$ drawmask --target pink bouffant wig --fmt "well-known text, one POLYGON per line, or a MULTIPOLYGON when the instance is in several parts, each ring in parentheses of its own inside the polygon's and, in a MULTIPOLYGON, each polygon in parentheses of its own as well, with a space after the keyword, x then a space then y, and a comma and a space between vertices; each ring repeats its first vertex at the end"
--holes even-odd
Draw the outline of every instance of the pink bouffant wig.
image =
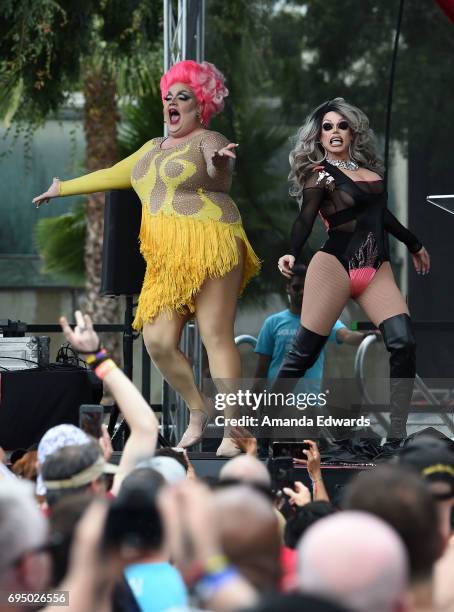
POLYGON ((224 98, 229 94, 228 90, 224 85, 225 79, 221 72, 212 64, 208 62, 198 63, 191 60, 186 60, 174 64, 161 79, 160 86, 162 97, 164 99, 170 87, 175 83, 185 83, 193 90, 199 103, 202 107, 201 116, 201 123, 206 127, 213 116, 223 110, 224 104, 224 98))

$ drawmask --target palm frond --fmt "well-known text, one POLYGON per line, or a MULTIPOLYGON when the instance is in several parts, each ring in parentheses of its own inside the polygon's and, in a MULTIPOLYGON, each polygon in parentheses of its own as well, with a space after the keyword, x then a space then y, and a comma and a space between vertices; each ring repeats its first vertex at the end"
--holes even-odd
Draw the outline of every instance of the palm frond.
POLYGON ((75 205, 73 211, 65 214, 40 220, 35 227, 35 236, 39 253, 44 263, 43 272, 57 276, 73 285, 83 286, 85 278, 84 249, 86 230, 85 210, 83 205, 75 205))

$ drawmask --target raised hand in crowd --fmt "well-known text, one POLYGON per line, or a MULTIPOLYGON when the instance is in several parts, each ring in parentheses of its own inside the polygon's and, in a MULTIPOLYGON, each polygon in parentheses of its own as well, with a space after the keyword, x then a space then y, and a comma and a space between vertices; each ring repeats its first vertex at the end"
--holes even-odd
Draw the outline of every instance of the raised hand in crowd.
POLYGON ((213 493, 203 483, 187 480, 165 488, 159 494, 158 503, 164 522, 167 541, 171 558, 181 573, 188 587, 206 608, 215 611, 226 611, 255 604, 258 595, 253 588, 230 564, 222 552, 213 493))
POLYGON ((321 459, 318 447, 315 441, 306 439, 304 441, 310 448, 302 451, 306 458, 307 459, 295 458, 294 461, 295 465, 303 465, 307 467, 308 473, 312 483, 313 491, 313 497, 314 501, 330 501, 322 476, 321 465, 321 459))
POLYGON ((245 428, 240 426, 230 427, 230 436, 237 447, 243 452, 249 455, 253 456, 257 456, 257 441, 255 437, 245 428))
POLYGON ((110 358, 101 347, 99 338, 88 315, 84 315, 79 311, 75 311, 76 326, 73 331, 65 317, 60 317, 60 323, 65 337, 75 350, 83 354, 87 361, 91 363, 97 376, 103 380, 114 398, 130 430, 130 434, 124 448, 119 466, 119 472, 115 475, 112 490, 113 495, 117 493, 123 479, 136 465, 141 460, 153 455, 156 447, 159 423, 150 406, 132 382, 110 358))
POLYGON ((289 497, 289 502, 291 506, 296 506, 301 507, 312 501, 311 492, 303 483, 299 481, 295 481, 294 485, 294 489, 289 487, 285 487, 282 489, 283 493, 289 497))
POLYGON ((64 316, 60 317, 59 321, 66 339, 76 351, 85 354, 92 354, 97 352, 101 347, 100 339, 93 327, 91 319, 89 315, 84 315, 79 311, 75 311, 75 316, 76 324, 73 330, 64 316))

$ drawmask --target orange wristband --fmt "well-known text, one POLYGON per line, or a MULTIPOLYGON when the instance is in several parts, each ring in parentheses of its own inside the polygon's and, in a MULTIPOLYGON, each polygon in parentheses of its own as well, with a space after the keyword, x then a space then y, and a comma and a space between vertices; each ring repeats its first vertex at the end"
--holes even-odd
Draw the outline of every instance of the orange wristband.
POLYGON ((112 359, 108 359, 104 361, 94 370, 96 375, 96 376, 102 380, 106 377, 109 372, 118 367, 112 359))

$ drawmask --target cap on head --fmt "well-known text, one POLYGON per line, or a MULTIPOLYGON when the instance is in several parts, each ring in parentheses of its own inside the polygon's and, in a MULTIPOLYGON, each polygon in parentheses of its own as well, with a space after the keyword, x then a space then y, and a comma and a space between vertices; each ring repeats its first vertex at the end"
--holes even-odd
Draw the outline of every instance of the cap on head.
MULTIPOLYGON (((84 432, 79 428, 71 424, 63 424, 50 428, 41 439, 38 446, 38 461, 41 466, 48 456, 57 450, 66 446, 74 445, 79 446, 90 443, 92 439, 84 432)), ((36 489, 37 495, 45 495, 46 491, 41 475, 42 474, 38 474, 36 489)))
POLYGON ((399 454, 399 462, 404 465, 411 467, 418 471, 423 478, 430 483, 434 483, 441 482, 447 485, 447 492, 434 494, 437 499, 449 499, 454 497, 454 453, 449 446, 449 443, 439 438, 427 435, 416 437, 409 441, 399 454))

